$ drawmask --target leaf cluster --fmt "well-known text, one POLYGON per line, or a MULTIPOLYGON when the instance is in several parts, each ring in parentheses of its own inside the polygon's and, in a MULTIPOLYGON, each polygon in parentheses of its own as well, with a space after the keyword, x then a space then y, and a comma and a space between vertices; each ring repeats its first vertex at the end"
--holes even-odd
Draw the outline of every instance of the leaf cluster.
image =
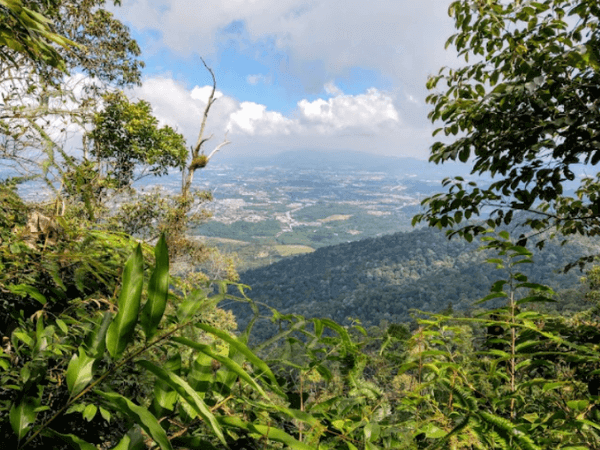
MULTIPOLYGON (((464 0, 452 2, 449 10, 458 32, 447 40, 469 64, 457 69, 444 68, 429 80, 427 86, 432 91, 427 101, 434 106, 429 116, 432 121, 443 120, 443 126, 434 132, 454 137, 451 142, 439 141, 432 146, 430 161, 438 163, 454 159, 473 164, 472 174, 488 175, 492 179, 486 186, 459 178, 448 178, 443 182, 449 191, 425 199, 426 212, 416 216, 414 222, 424 221, 433 226, 456 228, 448 232, 470 239, 485 230, 485 226, 474 224, 460 225, 463 219, 489 214, 488 227, 513 222, 513 212, 521 210, 534 213, 519 222, 538 234, 550 228, 564 234, 596 235, 598 229, 597 180, 585 179, 580 182, 573 199, 566 194, 567 183, 576 181, 576 164, 597 164, 600 159, 599 126, 597 105, 600 67, 599 24, 600 11, 596 1, 557 0, 542 2, 512 2, 464 0)), ((521 244, 527 242, 524 232, 521 244)))

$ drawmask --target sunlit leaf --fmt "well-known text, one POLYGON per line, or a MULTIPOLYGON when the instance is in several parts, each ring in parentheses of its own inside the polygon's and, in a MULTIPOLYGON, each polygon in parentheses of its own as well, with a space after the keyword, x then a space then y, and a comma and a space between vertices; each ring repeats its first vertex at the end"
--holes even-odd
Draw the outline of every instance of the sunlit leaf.
POLYGON ((106 346, 111 356, 115 359, 119 357, 131 341, 135 326, 137 322, 141 297, 143 281, 143 258, 140 244, 133 253, 128 260, 124 269, 122 286, 118 302, 119 309, 117 315, 109 326, 106 338, 106 346))
POLYGON ((166 307, 169 287, 169 260, 168 251, 164 234, 163 234, 156 245, 155 252, 156 266, 149 281, 148 288, 148 299, 142 310, 141 315, 140 322, 146 336, 147 340, 151 339, 155 334, 166 307))
POLYGON ((88 356, 82 347, 79 347, 78 354, 74 355, 69 363, 66 374, 67 384, 71 397, 75 396, 81 392, 89 383, 93 377, 93 366, 95 359, 88 356))

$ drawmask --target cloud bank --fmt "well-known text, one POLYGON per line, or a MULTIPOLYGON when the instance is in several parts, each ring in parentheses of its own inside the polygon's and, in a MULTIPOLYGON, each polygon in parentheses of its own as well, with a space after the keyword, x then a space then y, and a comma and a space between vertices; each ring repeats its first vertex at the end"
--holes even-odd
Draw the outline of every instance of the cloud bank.
MULTIPOLYGON (((302 100, 297 103, 296 109, 287 115, 269 109, 264 105, 253 102, 241 101, 228 96, 217 90, 215 96, 219 99, 212 105, 206 131, 215 135, 215 145, 226 132, 233 144, 226 151, 258 153, 273 152, 296 148, 324 148, 370 151, 383 154, 398 154, 397 141, 403 141, 403 155, 419 156, 423 154, 423 142, 430 134, 430 128, 417 129, 404 123, 389 94, 372 88, 359 95, 345 95, 331 83, 327 89, 336 95, 328 99, 302 100)), ((187 138, 189 143, 195 142, 203 112, 212 88, 208 86, 195 86, 191 90, 167 77, 153 77, 145 80, 142 86, 130 91, 130 96, 147 100, 152 104, 154 113, 161 123, 173 126, 187 138)))

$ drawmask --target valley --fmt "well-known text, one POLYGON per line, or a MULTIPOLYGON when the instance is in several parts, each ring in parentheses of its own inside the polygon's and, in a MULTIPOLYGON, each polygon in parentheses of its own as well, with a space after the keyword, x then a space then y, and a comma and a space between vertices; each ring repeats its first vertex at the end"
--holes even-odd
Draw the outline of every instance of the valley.
POLYGON ((265 266, 291 255, 311 252, 318 248, 361 240, 411 229, 410 219, 419 209, 421 199, 437 191, 444 176, 457 168, 442 168, 423 161, 407 158, 379 157, 356 152, 326 154, 317 152, 290 152, 269 157, 249 159, 243 158, 221 160, 206 168, 196 186, 213 192, 214 200, 206 207, 213 215, 212 219, 193 230, 193 234, 227 252, 238 253, 238 266, 240 270, 265 266))

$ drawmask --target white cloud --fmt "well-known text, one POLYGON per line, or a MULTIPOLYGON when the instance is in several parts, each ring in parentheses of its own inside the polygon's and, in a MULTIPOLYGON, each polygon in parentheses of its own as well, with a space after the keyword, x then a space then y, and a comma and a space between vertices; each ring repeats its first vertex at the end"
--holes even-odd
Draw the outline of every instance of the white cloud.
MULTIPOLYGON (((204 103, 207 103, 210 96, 213 88, 210 86, 205 86, 201 87, 195 86, 191 93, 191 97, 196 100, 199 100, 204 103)), ((223 96, 223 93, 215 89, 214 98, 217 99, 223 96)))
POLYGON ((289 56, 288 70, 304 81, 305 86, 323 86, 326 80, 347 74, 348 70, 355 67, 377 70, 390 79, 409 88, 423 92, 427 75, 436 72, 440 66, 457 64, 454 52, 444 50, 444 42, 453 32, 452 21, 446 14, 451 0, 378 0, 367 5, 361 0, 206 0, 201 3, 188 0, 131 0, 115 11, 138 29, 153 29, 161 32, 163 43, 172 50, 183 55, 197 53, 205 56, 215 53, 220 39, 232 39, 232 33, 224 35, 220 32, 236 21, 245 25, 245 35, 250 42, 258 43, 268 39, 289 56), (319 62, 323 70, 306 70, 312 62, 319 62), (314 78, 324 78, 317 85, 314 78))
POLYGON ((294 122, 278 112, 268 111, 265 105, 261 105, 253 102, 242 102, 239 109, 231 114, 227 127, 233 131, 238 130, 249 135, 259 134, 260 135, 290 135, 290 128, 294 126, 294 122))
MULTIPOLYGON (((265 105, 253 102, 241 102, 222 93, 211 109, 206 135, 215 134, 215 142, 226 133, 234 145, 228 146, 227 152, 244 151, 274 152, 288 148, 343 148, 398 155, 400 143, 404 155, 422 155, 431 131, 428 127, 420 128, 405 124, 390 95, 372 88, 359 95, 340 95, 327 99, 303 100, 298 102, 296 110, 288 114, 269 110, 265 105)), ((154 113, 162 123, 174 126, 192 143, 196 139, 210 86, 197 86, 190 90, 168 77, 156 77, 145 80, 142 86, 133 90, 134 95, 152 103, 154 113)))
POLYGON ((332 81, 325 83, 324 88, 325 92, 330 95, 342 95, 343 93, 332 81))
POLYGON ((367 89, 367 94, 337 96, 328 100, 318 99, 312 102, 303 100, 298 103, 299 112, 303 121, 318 125, 323 132, 337 131, 348 127, 362 128, 369 130, 376 129, 387 122, 399 122, 399 116, 390 97, 383 94, 375 88, 367 89))

